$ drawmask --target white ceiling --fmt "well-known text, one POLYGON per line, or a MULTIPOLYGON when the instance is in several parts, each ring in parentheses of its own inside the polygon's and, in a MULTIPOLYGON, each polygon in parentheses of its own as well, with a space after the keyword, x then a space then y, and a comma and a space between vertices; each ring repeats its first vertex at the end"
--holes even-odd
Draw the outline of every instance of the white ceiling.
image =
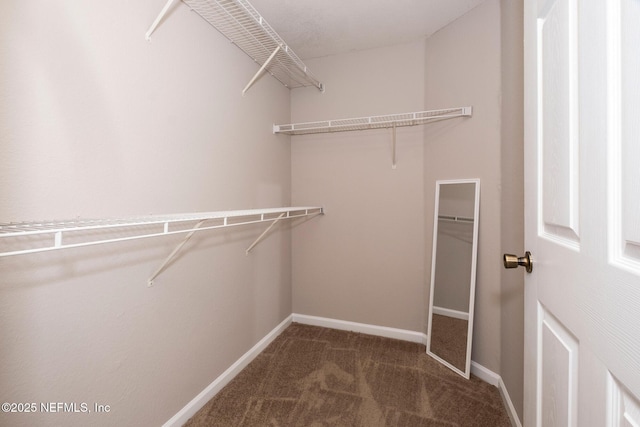
POLYGON ((484 1, 485 0, 248 0, 295 52, 300 58, 304 59, 409 42, 427 37, 484 1))

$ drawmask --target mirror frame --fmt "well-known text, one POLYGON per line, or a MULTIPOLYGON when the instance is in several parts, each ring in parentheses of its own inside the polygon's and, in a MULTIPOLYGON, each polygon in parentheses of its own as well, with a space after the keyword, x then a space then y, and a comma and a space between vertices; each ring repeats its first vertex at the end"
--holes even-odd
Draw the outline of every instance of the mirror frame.
POLYGON ((437 180, 436 185, 434 219, 432 256, 428 321, 427 341, 426 350, 427 354, 454 371, 467 379, 470 379, 470 368, 473 331, 474 307, 476 280, 479 219, 480 185, 480 179, 458 179, 456 180, 437 180), (474 218, 471 269, 469 302, 467 339, 465 367, 464 371, 438 356, 431 351, 432 323, 436 260, 438 229, 438 217, 440 189, 442 185, 453 184, 467 184, 469 183, 475 184, 474 218))

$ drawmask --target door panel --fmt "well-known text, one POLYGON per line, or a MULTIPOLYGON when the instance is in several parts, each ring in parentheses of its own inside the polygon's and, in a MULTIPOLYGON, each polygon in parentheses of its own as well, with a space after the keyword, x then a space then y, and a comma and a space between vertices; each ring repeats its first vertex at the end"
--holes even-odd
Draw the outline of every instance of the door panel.
POLYGON ((609 375, 608 382, 609 395, 611 411, 608 426, 615 427, 640 427, 640 404, 613 376, 609 375))
POLYGON ((538 406, 541 410, 540 415, 542 426, 577 426, 577 402, 576 398, 578 389, 578 344, 575 338, 557 319, 540 305, 539 314, 539 340, 540 344, 538 360, 540 376, 539 381, 539 401, 538 406))
POLYGON ((539 143, 543 167, 541 171, 542 187, 541 195, 542 223, 544 231, 550 237, 554 237, 574 244, 578 242, 579 214, 578 149, 577 118, 578 109, 576 91, 577 71, 577 40, 575 30, 576 0, 547 0, 540 9, 538 20, 539 93, 540 97, 539 143))
POLYGON ((614 221, 621 221, 620 228, 613 228, 614 236, 612 259, 621 266, 640 273, 640 193, 636 185, 640 180, 640 125, 640 83, 640 56, 637 51, 640 44, 640 0, 610 0, 609 11, 609 77, 608 85, 610 93, 609 116, 611 127, 610 135, 613 148, 611 155, 612 189, 616 194, 614 201, 614 221), (624 198, 620 197, 621 193, 628 196, 624 198))
POLYGON ((525 279, 525 426, 640 426, 640 41, 640 0, 525 0, 525 249, 533 253, 533 271, 525 279))

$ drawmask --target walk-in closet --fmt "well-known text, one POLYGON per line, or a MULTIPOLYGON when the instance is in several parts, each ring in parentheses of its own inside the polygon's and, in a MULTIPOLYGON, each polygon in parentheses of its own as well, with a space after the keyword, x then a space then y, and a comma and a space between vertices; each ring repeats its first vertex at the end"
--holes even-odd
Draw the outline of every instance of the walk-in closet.
POLYGON ((362 426, 476 425, 521 425, 523 410, 523 276, 503 269, 502 252, 523 247, 523 136, 522 3, 507 0, 367 1, 198 0, 84 1, 0 1, 0 371, 1 425, 14 426, 261 426, 345 425, 362 426))

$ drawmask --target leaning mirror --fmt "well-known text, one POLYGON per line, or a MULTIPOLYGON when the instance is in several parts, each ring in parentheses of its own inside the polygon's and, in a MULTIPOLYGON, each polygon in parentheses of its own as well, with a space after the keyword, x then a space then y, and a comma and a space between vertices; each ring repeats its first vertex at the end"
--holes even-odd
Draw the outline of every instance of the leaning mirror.
POLYGON ((480 181, 476 179, 436 181, 436 190, 431 276, 428 328, 427 353, 451 369, 468 379, 470 375, 470 367, 476 274, 480 181))

